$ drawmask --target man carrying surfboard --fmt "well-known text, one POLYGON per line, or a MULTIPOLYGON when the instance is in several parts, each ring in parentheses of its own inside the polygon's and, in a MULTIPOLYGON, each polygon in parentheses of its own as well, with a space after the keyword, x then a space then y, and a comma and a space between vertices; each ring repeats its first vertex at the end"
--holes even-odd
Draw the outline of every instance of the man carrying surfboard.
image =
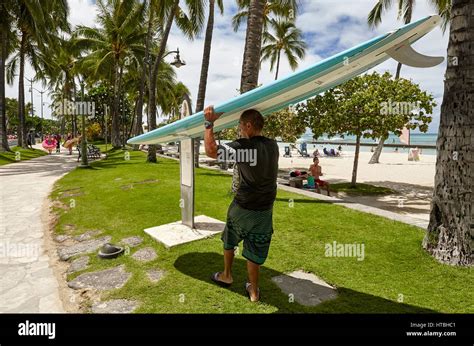
POLYGON ((267 257, 273 232, 272 218, 273 204, 276 198, 277 186, 276 182, 278 169, 279 149, 275 140, 262 136, 262 131, 264 124, 264 117, 256 110, 251 109, 243 112, 240 117, 239 128, 242 138, 226 144, 218 145, 214 137, 213 124, 223 113, 215 113, 212 105, 204 110, 205 120, 205 133, 204 138, 206 155, 215 159, 219 157, 234 157, 239 168, 241 182, 237 192, 228 210, 226 225, 221 238, 224 246, 224 271, 214 273, 210 278, 215 282, 224 287, 228 287, 233 283, 232 268, 235 249, 243 239, 243 250, 242 255, 247 259, 248 281, 245 286, 246 291, 251 301, 256 302, 261 298, 258 283, 260 266, 264 263, 267 257), (252 151, 256 155, 251 155, 252 151))

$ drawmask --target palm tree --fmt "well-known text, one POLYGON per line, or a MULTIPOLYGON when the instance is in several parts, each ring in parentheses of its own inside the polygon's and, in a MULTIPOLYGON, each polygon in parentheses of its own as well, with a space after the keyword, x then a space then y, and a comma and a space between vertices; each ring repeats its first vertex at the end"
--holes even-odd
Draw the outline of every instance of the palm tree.
MULTIPOLYGON (((149 100, 148 109, 149 129, 150 131, 156 128, 156 101, 157 78, 160 66, 165 54, 168 39, 172 24, 175 20, 178 26, 188 38, 192 39, 196 33, 200 31, 203 25, 204 19, 204 7, 202 1, 190 0, 186 0, 185 2, 189 11, 189 18, 180 7, 180 0, 164 0, 160 5, 157 11, 161 26, 160 45, 155 59, 150 66, 152 66, 149 85, 149 100)), ((156 163, 156 145, 149 145, 147 158, 147 162, 156 163)))
MULTIPOLYGON (((149 72, 150 64, 150 49, 153 31, 154 31, 155 17, 156 8, 157 8, 156 0, 150 0, 149 4, 144 0, 144 6, 147 7, 147 26, 145 46, 145 53, 143 59, 139 65, 141 69, 140 78, 140 83, 138 87, 138 94, 136 99, 135 112, 135 122, 133 133, 135 136, 139 135, 143 132, 142 127, 143 105, 144 104, 145 92, 146 78, 149 72)), ((138 149, 138 145, 134 147, 136 151, 138 149)))
MULTIPOLYGON (((51 48, 47 54, 42 54, 41 59, 45 61, 45 68, 37 73, 37 77, 46 81, 50 90, 55 93, 56 102, 61 103, 65 100, 72 101, 74 93, 75 87, 74 79, 79 71, 80 67, 77 62, 80 57, 81 50, 75 44, 74 40, 61 36, 53 37, 51 48)), ((76 114, 71 115, 71 131, 75 137, 77 131, 77 125, 76 114)), ((64 123, 66 114, 61 115, 61 122, 64 123)))
MULTIPOLYGON (((241 77, 240 92, 244 93, 257 87, 260 65, 262 38, 265 16, 264 17, 265 6, 268 2, 261 0, 250 0, 248 6, 247 23, 247 27, 245 44, 241 77)), ((238 169, 238 165, 234 165, 231 192, 236 193, 240 184, 240 174, 238 169)))
POLYGON ((474 12, 474 3, 470 0, 452 0, 452 11, 453 15, 450 26, 450 36, 448 48, 448 64, 446 74, 443 101, 441 108, 439 131, 438 130, 436 171, 429 223, 423 246, 428 252, 438 260, 446 264, 472 266, 474 258, 473 227, 474 227, 472 195, 474 188, 474 162, 472 154, 472 147, 474 110, 472 106, 474 98, 474 89, 472 81, 469 77, 474 69, 474 61, 471 56, 474 48, 474 21, 468 20, 474 12))
MULTIPOLYGON (((372 10, 369 13, 367 21, 370 27, 377 27, 381 22, 383 13, 389 9, 393 4, 393 0, 379 0, 372 10)), ((402 19, 405 24, 407 24, 411 22, 416 0, 397 0, 398 4, 398 20, 402 19)), ((445 31, 449 22, 451 7, 451 0, 428 0, 437 10, 443 20, 442 29, 445 31)), ((383 148, 383 145, 388 136, 381 138, 369 162, 371 164, 379 163, 379 159, 383 148)), ((398 62, 395 79, 399 79, 401 71, 402 64, 398 62)))
POLYGON ((98 21, 101 27, 95 28, 80 26, 75 31, 75 41, 77 46, 90 52, 81 63, 82 68, 90 70, 89 76, 96 78, 106 77, 112 81, 113 89, 113 96, 111 116, 112 126, 111 143, 114 148, 121 147, 119 116, 119 100, 121 80, 123 73, 125 58, 133 52, 143 51, 142 42, 146 35, 145 31, 142 25, 144 17, 144 4, 137 1, 131 1, 97 0, 99 10, 98 21))
POLYGON ((12 59, 11 69, 15 70, 17 60, 19 63, 19 88, 18 92, 19 106, 18 110, 20 126, 18 133, 19 145, 26 147, 25 97, 24 92, 24 80, 25 62, 27 58, 35 71, 43 70, 44 62, 39 59, 40 52, 44 52, 48 50, 48 45, 51 41, 51 37, 59 31, 69 31, 69 25, 67 21, 67 17, 69 9, 66 0, 53 0, 45 2, 22 0, 13 3, 11 14, 12 13, 14 25, 19 33, 19 45, 17 54, 12 59))
MULTIPOLYGON (((209 12, 208 19, 205 36, 202 62, 200 80, 197 99, 196 108, 196 112, 201 112, 204 108, 208 74, 212 41, 213 32, 214 24, 215 0, 209 0, 209 12)), ((195 166, 199 167, 200 138, 196 138, 194 141, 194 158, 195 166)), ((217 0, 217 4, 222 15, 224 10, 222 0, 217 0)))
POLYGON ((301 30, 297 29, 293 22, 273 19, 271 19, 270 24, 275 34, 273 35, 267 31, 263 34, 263 42, 265 45, 262 49, 261 61, 270 60, 270 71, 273 71, 276 64, 275 81, 278 77, 281 54, 283 52, 288 60, 291 68, 295 70, 298 66, 297 58, 303 59, 305 55, 305 50, 307 46, 305 42, 301 40, 302 33, 301 30))
MULTIPOLYGON (((263 12, 263 25, 264 31, 267 31, 271 16, 277 16, 282 17, 289 20, 294 20, 298 11, 299 7, 299 0, 265 0, 263 12)), ((243 21, 247 21, 249 12, 250 4, 251 0, 237 0, 237 4, 240 10, 240 11, 233 16, 232 21, 233 28, 236 33, 243 21)))
POLYGON ((264 17, 264 11, 266 2, 263 0, 250 0, 248 15, 247 27, 245 45, 242 68, 240 92, 244 93, 257 87, 258 83, 258 78, 260 67, 260 62, 264 17))
POLYGON ((7 122, 5 89, 6 87, 5 83, 6 79, 5 72, 6 74, 6 61, 14 46, 16 37, 12 33, 11 27, 12 25, 13 19, 11 15, 11 4, 4 1, 0 2, 0 11, 2 14, 0 17, 0 40, 1 44, 0 49, 0 139, 1 143, 0 147, 0 151, 10 151, 7 136, 7 122))

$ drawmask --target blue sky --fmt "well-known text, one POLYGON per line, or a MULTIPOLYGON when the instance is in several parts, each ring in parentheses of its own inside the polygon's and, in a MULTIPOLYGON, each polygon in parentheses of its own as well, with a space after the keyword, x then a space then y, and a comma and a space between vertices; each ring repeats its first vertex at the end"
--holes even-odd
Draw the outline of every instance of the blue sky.
MULTIPOLYGON (((401 22, 397 21, 396 9, 387 12, 381 25, 375 29, 369 29, 366 23, 367 14, 378 0, 301 0, 301 8, 295 24, 303 31, 304 39, 309 47, 305 59, 300 62, 300 68, 312 65, 320 60, 370 39, 378 35, 402 26, 401 22)), ((217 104, 236 95, 240 84, 240 76, 245 37, 245 23, 237 33, 232 32, 231 19, 236 10, 235 0, 224 0, 224 15, 216 14, 208 84, 206 99, 206 104, 217 104)), ((180 48, 182 58, 188 65, 177 70, 178 78, 187 85, 194 103, 199 83, 204 34, 193 41, 188 40, 173 26, 168 43, 170 49, 180 48)), ((446 68, 446 62, 433 68, 419 69, 403 66, 401 76, 420 84, 421 88, 433 94, 438 104, 433 115, 434 120, 428 132, 436 132, 439 124, 439 113, 444 89, 443 78, 446 68)), ((440 29, 435 29, 413 46, 423 54, 446 57, 448 33, 443 34, 440 29)), ((70 21, 74 24, 80 24, 93 26, 96 10, 93 0, 69 0, 70 8, 70 21)), ((428 5, 426 1, 417 1, 413 17, 413 21, 436 12, 428 5)), ((269 63, 264 63, 260 73, 259 82, 265 84, 273 80, 275 74, 269 71, 269 63)), ((395 75, 397 62, 389 60, 374 69, 379 72, 388 71, 395 75)), ((280 69, 280 76, 282 77, 292 72, 286 60, 283 59, 280 69)), ((17 82, 12 86, 7 88, 7 97, 17 97, 17 82)), ((34 97, 35 108, 39 111, 40 95, 35 92, 34 97)), ((45 115, 49 119, 50 111, 47 104, 44 109, 45 115)), ((30 77, 34 72, 27 66, 26 76, 30 77)), ((41 84, 37 83, 34 88, 41 89, 41 84)), ((45 97, 45 102, 50 103, 50 99, 45 97)))

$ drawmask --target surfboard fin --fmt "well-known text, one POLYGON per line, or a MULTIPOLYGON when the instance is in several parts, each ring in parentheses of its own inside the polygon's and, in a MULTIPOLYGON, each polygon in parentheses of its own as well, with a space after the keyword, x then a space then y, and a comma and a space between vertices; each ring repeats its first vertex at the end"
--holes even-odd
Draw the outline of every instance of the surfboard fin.
POLYGON ((443 62, 445 58, 441 57, 434 57, 428 56, 421 54, 414 50, 408 41, 405 41, 400 44, 392 48, 386 52, 389 56, 401 63, 405 65, 413 67, 426 68, 433 67, 443 62))

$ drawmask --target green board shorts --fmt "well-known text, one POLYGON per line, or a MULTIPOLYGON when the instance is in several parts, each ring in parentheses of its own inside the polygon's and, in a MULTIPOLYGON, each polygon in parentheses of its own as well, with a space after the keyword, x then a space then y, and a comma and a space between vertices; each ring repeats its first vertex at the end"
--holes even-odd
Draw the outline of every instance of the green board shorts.
POLYGON ((250 210, 242 208, 234 200, 229 207, 225 228, 221 238, 224 244, 224 250, 234 249, 243 239, 243 257, 255 263, 260 265, 264 263, 267 257, 273 232, 272 219, 272 215, 273 209, 263 210, 250 210))

